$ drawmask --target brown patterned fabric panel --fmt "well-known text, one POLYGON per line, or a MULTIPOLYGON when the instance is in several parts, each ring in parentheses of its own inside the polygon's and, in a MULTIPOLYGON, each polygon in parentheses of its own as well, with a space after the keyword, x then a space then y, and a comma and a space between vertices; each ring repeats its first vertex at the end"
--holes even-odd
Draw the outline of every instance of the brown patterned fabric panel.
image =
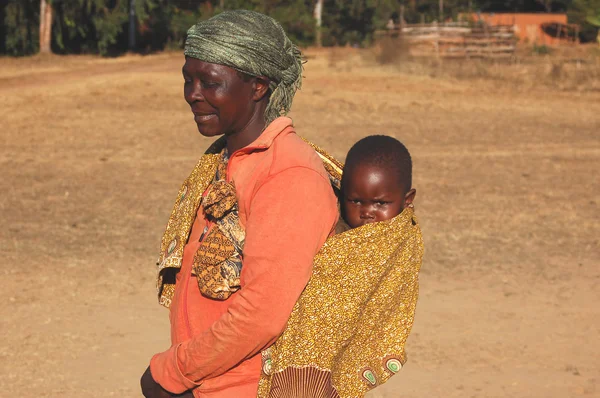
POLYGON ((341 398, 332 384, 331 372, 312 367, 297 368, 289 367, 284 370, 272 375, 271 390, 268 398, 341 398))

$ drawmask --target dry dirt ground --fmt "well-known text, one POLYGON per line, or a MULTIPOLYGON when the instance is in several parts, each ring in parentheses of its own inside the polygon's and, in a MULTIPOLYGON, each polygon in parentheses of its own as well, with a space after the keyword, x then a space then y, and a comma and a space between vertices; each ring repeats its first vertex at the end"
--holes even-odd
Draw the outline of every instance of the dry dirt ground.
MULTIPOLYGON (((375 132, 393 135, 405 142, 414 156, 414 185, 418 190, 416 206, 427 244, 415 325, 407 347, 410 362, 389 383, 374 391, 370 397, 600 397, 600 197, 600 93, 541 88, 530 90, 502 81, 468 81, 405 73, 391 66, 379 66, 355 54, 344 57, 314 53, 306 67, 304 88, 296 99, 292 114, 299 132, 341 158, 356 139, 375 132)), ((179 185, 210 141, 200 137, 182 95, 181 54, 164 54, 145 57, 129 56, 117 59, 83 57, 0 59, 0 245, 3 304, 0 310, 0 397, 140 397, 138 381, 152 354, 168 348, 168 313, 157 304, 154 285, 155 261, 161 236, 179 185)))

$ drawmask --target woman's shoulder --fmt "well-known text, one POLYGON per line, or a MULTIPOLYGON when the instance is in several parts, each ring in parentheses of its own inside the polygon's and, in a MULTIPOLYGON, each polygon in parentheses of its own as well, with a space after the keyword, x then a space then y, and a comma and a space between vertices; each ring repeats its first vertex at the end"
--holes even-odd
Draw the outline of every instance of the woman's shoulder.
POLYGON ((273 143, 273 155, 271 169, 271 174, 277 173, 289 168, 301 167, 313 170, 328 179, 327 173, 319 156, 316 151, 293 131, 288 132, 290 133, 282 134, 275 139, 273 143))

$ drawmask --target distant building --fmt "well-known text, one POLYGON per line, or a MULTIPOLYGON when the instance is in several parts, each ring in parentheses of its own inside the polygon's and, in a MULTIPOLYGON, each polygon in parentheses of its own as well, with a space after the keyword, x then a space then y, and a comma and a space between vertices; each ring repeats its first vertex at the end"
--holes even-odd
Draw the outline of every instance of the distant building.
POLYGON ((578 43, 579 26, 568 23, 567 15, 563 14, 541 13, 537 14, 529 13, 474 13, 470 15, 472 20, 476 22, 481 21, 491 26, 502 25, 514 25, 515 34, 521 41, 532 44, 552 46, 562 44, 571 44, 578 43))

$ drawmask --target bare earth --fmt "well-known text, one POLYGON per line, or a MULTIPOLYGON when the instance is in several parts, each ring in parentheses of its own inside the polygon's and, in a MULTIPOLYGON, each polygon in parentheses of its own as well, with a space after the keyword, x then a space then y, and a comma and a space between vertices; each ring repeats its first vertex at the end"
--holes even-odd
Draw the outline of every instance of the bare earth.
MULTIPOLYGON (((355 54, 337 59, 316 52, 307 65, 305 84, 294 105, 293 116, 298 132, 343 158, 350 145, 364 135, 379 133, 394 135, 407 145, 414 155, 417 212, 426 238, 426 253, 421 276, 421 291, 414 330, 408 342, 409 363, 392 381, 371 393, 372 397, 600 397, 600 180, 600 92, 559 91, 550 87, 531 90, 496 80, 471 82, 402 72, 396 68, 378 66, 355 54)), ((0 313, 0 397, 140 397, 138 381, 152 354, 169 348, 168 312, 157 305, 154 282, 155 262, 163 229, 179 186, 210 141, 200 137, 182 95, 181 54, 165 54, 145 57, 129 56, 117 59, 83 57, 0 59, 0 223, 0 245, 3 303, 0 313)))

